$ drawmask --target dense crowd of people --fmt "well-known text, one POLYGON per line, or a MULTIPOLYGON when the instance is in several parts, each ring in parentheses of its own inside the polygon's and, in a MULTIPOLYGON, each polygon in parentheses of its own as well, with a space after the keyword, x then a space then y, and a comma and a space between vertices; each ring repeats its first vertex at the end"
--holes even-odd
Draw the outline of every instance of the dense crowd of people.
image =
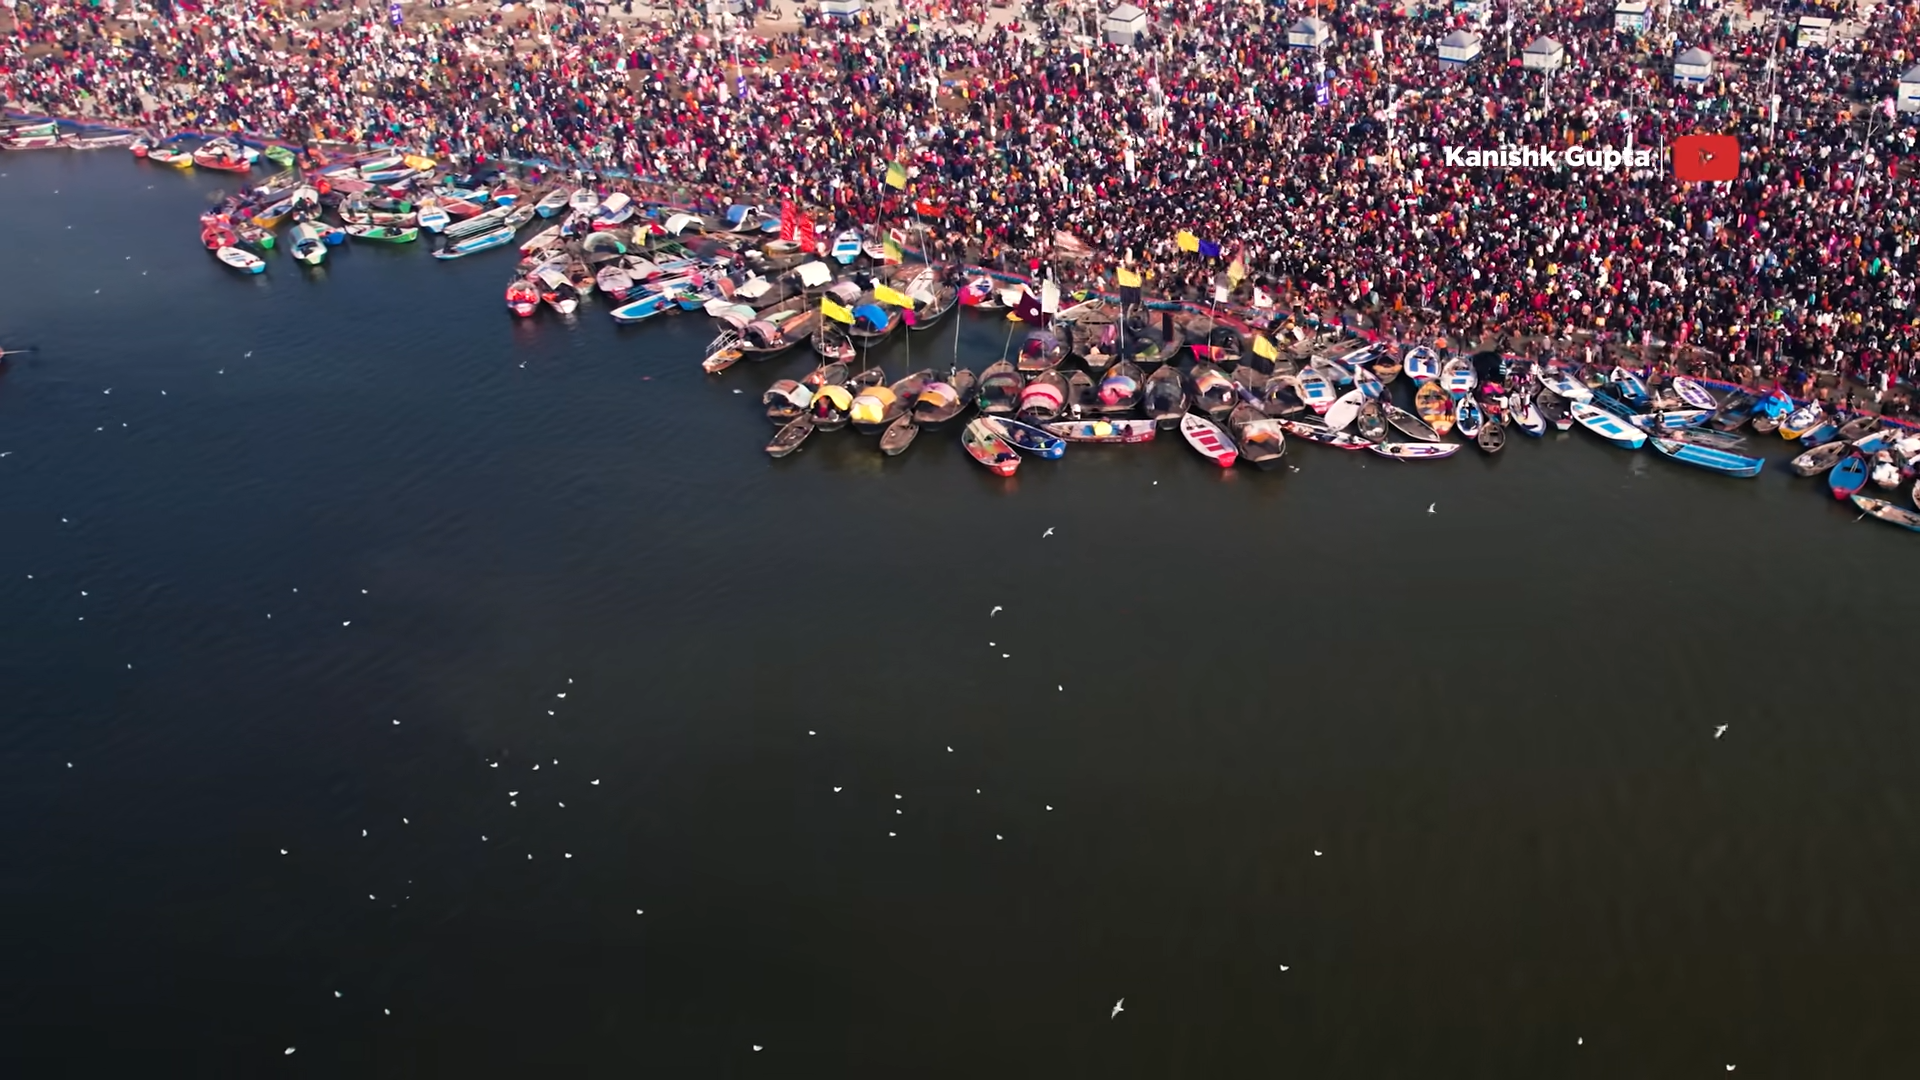
POLYGON ((1907 1, 1826 10, 1855 29, 1820 48, 1797 47, 1792 6, 1761 14, 1679 0, 1638 35, 1617 31, 1611 7, 1571 0, 1525 5, 1348 5, 1326 14, 1331 39, 1316 48, 1289 46, 1288 31, 1306 10, 1208 0, 1146 1, 1153 29, 1138 46, 1087 42, 1083 13, 1063 8, 1026 12, 1020 33, 980 5, 924 0, 776 32, 715 29, 706 11, 550 3, 538 9, 408 4, 396 22, 388 4, 238 0, 128 5, 20 5, 0 50, 0 92, 15 108, 112 118, 162 131, 238 129, 297 142, 406 143, 449 158, 538 161, 625 177, 687 202, 797 200, 834 224, 906 224, 934 254, 1105 282, 1125 262, 1159 295, 1272 301, 1316 313, 1358 311, 1393 327, 1430 328, 1464 339, 1653 343, 1715 368, 1747 363, 1766 376, 1818 367, 1876 390, 1920 376, 1920 206, 1913 195, 1916 131, 1891 102, 1899 75, 1919 61, 1920 5, 1907 1), (1695 185, 1674 180, 1663 156, 1652 169, 1481 169, 1446 164, 1447 147, 1659 147, 1696 132, 1735 133, 1745 149, 1737 182, 1695 185), (1713 53, 1713 73, 1698 87, 1676 84, 1671 57, 1693 45, 1713 53), (1463 64, 1440 61, 1439 39, 1460 27, 1481 28, 1483 54, 1463 64), (1521 65, 1522 48, 1543 34, 1565 46, 1564 64, 1550 73, 1521 65), (905 190, 884 182, 893 161, 909 166, 905 190))

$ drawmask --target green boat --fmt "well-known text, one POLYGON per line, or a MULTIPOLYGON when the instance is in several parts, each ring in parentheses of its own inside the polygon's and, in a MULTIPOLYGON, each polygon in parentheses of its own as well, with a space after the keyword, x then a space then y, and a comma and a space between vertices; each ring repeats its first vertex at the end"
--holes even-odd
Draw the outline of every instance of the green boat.
POLYGON ((419 230, 414 227, 399 227, 379 225, 362 225, 350 224, 343 226, 344 231, 353 239, 396 244, 416 241, 419 230))
POLYGON ((262 153, 269 161, 284 167, 294 165, 296 158, 294 152, 287 147, 276 144, 265 146, 262 153))

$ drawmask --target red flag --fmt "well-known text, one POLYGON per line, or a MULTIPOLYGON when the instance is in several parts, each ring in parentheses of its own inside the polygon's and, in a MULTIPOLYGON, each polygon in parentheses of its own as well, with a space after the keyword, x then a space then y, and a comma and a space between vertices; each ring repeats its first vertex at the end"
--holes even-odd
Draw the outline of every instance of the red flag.
POLYGON ((794 238, 803 251, 810 252, 816 251, 817 239, 814 226, 810 215, 800 215, 796 224, 796 233, 794 238))
POLYGON ((1048 318, 1042 309, 1041 301, 1023 287, 1012 309, 1019 319, 1032 325, 1045 326, 1048 318))
POLYGON ((780 239, 784 241, 795 241, 798 231, 798 210, 792 200, 783 200, 781 208, 780 239))

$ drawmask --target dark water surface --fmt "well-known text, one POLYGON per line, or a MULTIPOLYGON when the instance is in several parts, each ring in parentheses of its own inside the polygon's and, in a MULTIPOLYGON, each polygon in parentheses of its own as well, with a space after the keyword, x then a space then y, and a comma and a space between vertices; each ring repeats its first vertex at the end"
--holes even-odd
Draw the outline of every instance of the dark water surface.
MULTIPOLYGON (((1868 521, 1784 473, 1728 481, 1575 434, 1513 442, 1505 456, 1414 465, 1293 447, 1298 473, 1219 472, 1178 443, 1086 449, 997 481, 940 432, 889 461, 853 432, 818 436, 793 460, 769 462, 758 392, 808 361, 701 375, 704 318, 620 330, 593 304, 571 325, 505 313, 506 252, 438 266, 423 249, 338 248, 318 273, 276 254, 263 278, 234 277, 197 248, 194 213, 223 178, 186 176, 110 153, 0 156, 0 344, 40 346, 0 375, 0 907, 7 915, 7 1075, 912 1077, 1708 1077, 1920 1076, 1920 835, 1912 674, 1920 538, 1868 521)), ((1001 350, 1005 324, 971 318, 959 347, 976 371, 1001 350)), ((913 339, 913 366, 951 355, 952 333, 913 339)))

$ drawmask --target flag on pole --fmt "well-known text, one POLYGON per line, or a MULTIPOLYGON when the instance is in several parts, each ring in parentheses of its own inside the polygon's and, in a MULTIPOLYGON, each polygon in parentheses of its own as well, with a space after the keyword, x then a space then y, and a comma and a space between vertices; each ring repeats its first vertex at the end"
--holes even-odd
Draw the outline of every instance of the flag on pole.
POLYGON ((1175 236, 1176 245, 1180 250, 1188 252, 1197 252, 1201 246, 1199 240, 1191 231, 1181 230, 1175 236))
POLYGON ((1036 325, 1044 325, 1047 319, 1040 302, 1030 291, 1022 288, 1012 307, 1012 314, 1022 321, 1036 325))
POLYGON ((798 210, 794 202, 790 200, 782 200, 780 220, 780 240, 790 242, 796 240, 798 231, 798 210))
POLYGON ((889 232, 884 241, 884 255, 883 262, 887 264, 898 264, 904 262, 904 255, 901 243, 894 232, 889 232))
POLYGON ((1231 293, 1231 286, 1223 282, 1216 282, 1214 289, 1214 299, 1216 303, 1228 303, 1231 293))
POLYGON ((1253 307, 1262 309, 1274 307, 1274 299, 1262 288, 1256 285, 1253 291, 1253 307))
POLYGON ((902 190, 906 189, 908 178, 905 165, 897 160, 888 164, 885 176, 885 183, 889 186, 902 190))
POLYGON ((825 317, 851 326, 854 321, 852 312, 845 307, 826 297, 822 297, 820 303, 821 314, 825 317))
POLYGON ((1243 248, 1236 252, 1226 271, 1229 278, 1237 288, 1239 283, 1247 277, 1247 273, 1243 258, 1243 248))
POLYGON ((1118 285, 1123 288, 1128 287, 1139 288, 1143 283, 1140 274, 1136 271, 1127 267, 1119 267, 1116 272, 1116 280, 1118 285))
POLYGON ((882 284, 874 287, 874 297, 878 301, 909 310, 913 309, 914 303, 912 298, 886 285, 882 284))
POLYGON ((1050 315, 1058 312, 1060 308, 1061 294, 1058 284, 1050 278, 1043 282, 1041 296, 1041 308, 1043 312, 1050 315))
POLYGON ((1218 257, 1221 253, 1220 245, 1216 242, 1207 240, 1200 240, 1198 243, 1198 253, 1205 257, 1211 258, 1218 257))
POLYGON ((800 214, 797 218, 795 240, 800 246, 802 250, 810 253, 815 251, 818 242, 810 215, 800 214))
POLYGON ((1258 356, 1269 361, 1276 360, 1279 354, 1277 349, 1270 339, 1264 334, 1256 334, 1252 346, 1253 352, 1258 356))

